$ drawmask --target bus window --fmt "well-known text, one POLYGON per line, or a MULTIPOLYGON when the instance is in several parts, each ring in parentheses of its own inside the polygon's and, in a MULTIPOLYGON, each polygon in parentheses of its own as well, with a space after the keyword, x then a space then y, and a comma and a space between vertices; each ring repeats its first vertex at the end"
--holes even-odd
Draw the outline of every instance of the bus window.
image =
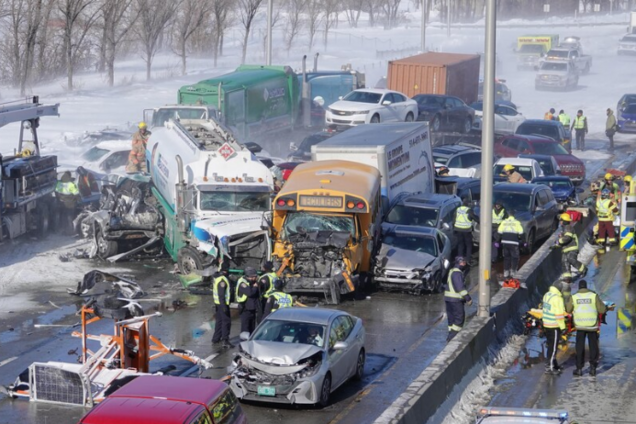
POLYGON ((310 233, 322 231, 335 232, 349 232, 353 238, 356 234, 356 225, 351 215, 326 215, 307 212, 289 212, 284 223, 282 236, 285 238, 298 234, 310 233))

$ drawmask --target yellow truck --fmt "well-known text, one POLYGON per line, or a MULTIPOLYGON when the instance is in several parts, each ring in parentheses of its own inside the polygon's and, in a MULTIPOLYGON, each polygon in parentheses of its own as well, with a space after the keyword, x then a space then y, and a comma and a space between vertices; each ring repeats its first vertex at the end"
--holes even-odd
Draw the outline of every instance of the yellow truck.
POLYGON ((517 70, 535 69, 539 64, 539 60, 551 49, 559 45, 559 36, 553 34, 551 35, 525 35, 518 37, 516 50, 517 56, 517 70))

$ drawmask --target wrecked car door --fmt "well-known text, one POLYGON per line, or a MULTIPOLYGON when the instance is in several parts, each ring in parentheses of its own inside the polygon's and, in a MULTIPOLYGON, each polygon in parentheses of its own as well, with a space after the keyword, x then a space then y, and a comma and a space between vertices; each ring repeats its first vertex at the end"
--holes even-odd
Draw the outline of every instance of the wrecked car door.
POLYGON ((346 316, 340 316, 334 320, 330 327, 328 352, 331 372, 332 370, 332 390, 342 384, 350 374, 348 370, 349 366, 348 360, 351 346, 346 341, 351 331, 351 326, 347 326, 345 320, 346 316))

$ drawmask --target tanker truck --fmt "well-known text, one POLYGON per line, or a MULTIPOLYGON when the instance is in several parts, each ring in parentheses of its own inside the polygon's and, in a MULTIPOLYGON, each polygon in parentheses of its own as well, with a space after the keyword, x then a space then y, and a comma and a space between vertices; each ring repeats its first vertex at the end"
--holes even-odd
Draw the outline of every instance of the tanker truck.
POLYGON ((271 198, 274 187, 272 173, 246 147, 238 143, 230 131, 214 119, 182 119, 178 121, 170 119, 161 126, 156 126, 148 142, 146 153, 149 171, 153 184, 152 192, 157 201, 157 206, 164 219, 164 246, 184 274, 210 267, 218 266, 222 261, 229 261, 230 268, 242 270, 247 266, 257 267, 271 256, 269 225, 271 218, 271 198))

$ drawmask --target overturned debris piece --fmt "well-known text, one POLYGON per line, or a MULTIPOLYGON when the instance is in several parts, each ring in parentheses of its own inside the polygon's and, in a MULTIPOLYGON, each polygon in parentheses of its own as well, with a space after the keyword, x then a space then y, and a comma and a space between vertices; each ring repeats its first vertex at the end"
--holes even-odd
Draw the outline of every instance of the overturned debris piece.
POLYGON ((115 275, 97 270, 93 270, 84 275, 83 280, 79 282, 75 290, 67 289, 70 294, 81 296, 95 296, 97 295, 119 293, 119 297, 123 297, 129 299, 135 299, 143 297, 145 293, 137 283, 128 277, 120 276, 115 275))

